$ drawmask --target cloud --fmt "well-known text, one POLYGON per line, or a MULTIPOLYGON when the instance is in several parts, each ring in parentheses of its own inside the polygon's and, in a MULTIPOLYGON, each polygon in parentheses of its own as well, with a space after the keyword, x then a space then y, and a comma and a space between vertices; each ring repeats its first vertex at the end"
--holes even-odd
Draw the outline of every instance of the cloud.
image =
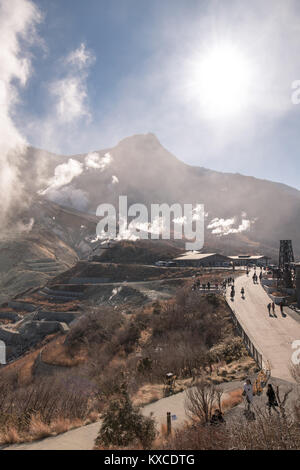
POLYGON ((41 19, 40 12, 30 0, 0 0, 0 130, 0 178, 1 196, 0 223, 4 223, 14 204, 24 201, 21 180, 19 173, 20 161, 27 145, 26 139, 21 135, 14 122, 12 116, 19 98, 19 86, 24 87, 30 75, 31 65, 28 47, 35 37, 35 26, 41 19))
POLYGON ((68 72, 66 74, 65 78, 50 83, 49 87, 50 93, 55 97, 55 104, 56 114, 60 122, 65 123, 71 123, 85 117, 91 117, 91 115, 88 104, 87 81, 89 67, 94 62, 94 57, 91 52, 86 47, 84 43, 82 43, 79 48, 72 51, 69 54, 65 59, 66 64, 73 67, 67 67, 68 72))
POLYGON ((90 69, 95 60, 93 53, 89 50, 83 42, 79 47, 69 52, 66 56, 56 60, 58 70, 57 75, 47 82, 45 89, 46 91, 45 102, 47 105, 47 111, 42 117, 26 116, 24 127, 26 132, 35 145, 42 148, 56 152, 65 153, 67 148, 73 146, 73 149, 78 148, 78 142, 82 139, 82 135, 89 132, 88 127, 83 133, 83 126, 91 125, 92 117, 92 113, 90 108, 88 92, 88 80, 90 69))
POLYGON ((60 122, 65 123, 70 123, 85 116, 90 117, 89 109, 87 103, 87 97, 86 86, 81 77, 73 77, 68 77, 64 79, 56 81, 50 85, 51 94, 56 98, 56 114, 60 122))
POLYGON ((81 43, 81 45, 75 50, 70 52, 66 59, 67 63, 79 68, 80 69, 86 68, 86 67, 91 65, 95 59, 94 56, 91 51, 89 51, 86 47, 85 43, 81 43))

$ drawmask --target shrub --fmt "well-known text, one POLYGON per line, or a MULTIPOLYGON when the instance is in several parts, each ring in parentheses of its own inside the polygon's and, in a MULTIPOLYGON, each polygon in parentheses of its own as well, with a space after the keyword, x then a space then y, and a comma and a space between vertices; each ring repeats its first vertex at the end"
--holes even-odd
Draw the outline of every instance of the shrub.
POLYGON ((112 446, 125 447, 136 442, 140 443, 144 449, 151 448, 151 445, 155 438, 156 434, 154 421, 150 417, 145 417, 140 413, 139 409, 133 406, 129 398, 127 391, 123 389, 120 394, 115 399, 111 401, 108 408, 102 417, 103 421, 100 431, 96 440, 96 447, 104 446, 108 447, 112 446))

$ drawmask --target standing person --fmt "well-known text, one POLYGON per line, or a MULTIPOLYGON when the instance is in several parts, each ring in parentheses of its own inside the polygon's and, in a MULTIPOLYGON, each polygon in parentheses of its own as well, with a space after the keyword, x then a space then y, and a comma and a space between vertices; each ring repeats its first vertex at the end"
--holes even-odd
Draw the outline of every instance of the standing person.
POLYGON ((280 305, 280 310, 282 317, 283 315, 283 303, 281 300, 280 305))
POLYGON ((261 283, 262 279, 263 276, 261 271, 259 277, 261 283))
POLYGON ((210 422, 210 424, 214 425, 218 425, 226 423, 225 422, 223 415, 221 411, 222 410, 217 409, 212 416, 210 422))
POLYGON ((207 285, 208 290, 210 290, 210 282, 208 280, 207 285))
POLYGON ((233 302, 235 295, 235 290, 233 285, 231 288, 231 292, 230 297, 231 295, 231 299, 233 302))
POLYGON ((274 316, 276 317, 275 308, 275 304, 273 300, 272 305, 272 311, 274 316))
POLYGON ((266 394, 268 398, 268 402, 267 405, 269 409, 269 413, 271 416, 271 409, 274 409, 278 415, 279 413, 279 411, 274 407, 278 407, 278 403, 276 397, 275 392, 273 388, 272 384, 268 384, 268 386, 266 394))
POLYGON ((273 316, 271 314, 271 304, 270 302, 267 306, 269 314, 269 316, 273 316))
POLYGON ((243 395, 245 396, 247 403, 247 408, 249 412, 250 410, 250 408, 253 402, 253 387, 250 379, 247 379, 244 385, 243 390, 243 395))

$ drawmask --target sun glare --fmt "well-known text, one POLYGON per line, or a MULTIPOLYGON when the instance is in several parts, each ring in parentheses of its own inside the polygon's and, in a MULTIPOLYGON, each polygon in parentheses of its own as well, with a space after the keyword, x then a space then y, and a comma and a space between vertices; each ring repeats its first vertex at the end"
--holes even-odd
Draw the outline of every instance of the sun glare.
POLYGON ((192 69, 190 72, 190 82, 189 91, 190 97, 194 100, 199 100, 202 112, 208 117, 213 118, 219 118, 236 116, 246 107, 249 99, 249 90, 252 72, 249 61, 244 57, 242 53, 233 46, 229 45, 219 45, 207 51, 196 58, 192 63, 192 69))

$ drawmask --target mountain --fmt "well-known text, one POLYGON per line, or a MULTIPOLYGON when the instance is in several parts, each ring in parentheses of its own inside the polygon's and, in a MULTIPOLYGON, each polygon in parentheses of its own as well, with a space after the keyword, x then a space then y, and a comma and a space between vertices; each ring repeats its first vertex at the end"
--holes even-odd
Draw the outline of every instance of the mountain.
POLYGON ((300 255, 300 234, 299 227, 300 205, 300 191, 285 185, 238 174, 216 172, 205 168, 187 165, 166 150, 153 134, 130 136, 112 148, 84 154, 69 156, 56 155, 30 147, 23 162, 22 173, 27 191, 35 195, 39 190, 44 198, 64 206, 94 215, 99 203, 111 203, 117 206, 119 195, 128 195, 128 204, 143 203, 149 207, 151 203, 204 203, 206 215, 206 247, 217 247, 229 252, 250 251, 256 252, 265 251, 276 258, 280 239, 292 239, 296 254, 300 255))
POLYGON ((6 229, 1 231, 0 238, 0 303, 25 291, 30 288, 36 287, 46 283, 50 278, 73 266, 77 260, 88 255, 93 247, 92 241, 95 237, 95 231, 97 219, 89 214, 84 214, 72 209, 64 208, 50 201, 34 196, 29 207, 18 214, 12 216, 6 229))

